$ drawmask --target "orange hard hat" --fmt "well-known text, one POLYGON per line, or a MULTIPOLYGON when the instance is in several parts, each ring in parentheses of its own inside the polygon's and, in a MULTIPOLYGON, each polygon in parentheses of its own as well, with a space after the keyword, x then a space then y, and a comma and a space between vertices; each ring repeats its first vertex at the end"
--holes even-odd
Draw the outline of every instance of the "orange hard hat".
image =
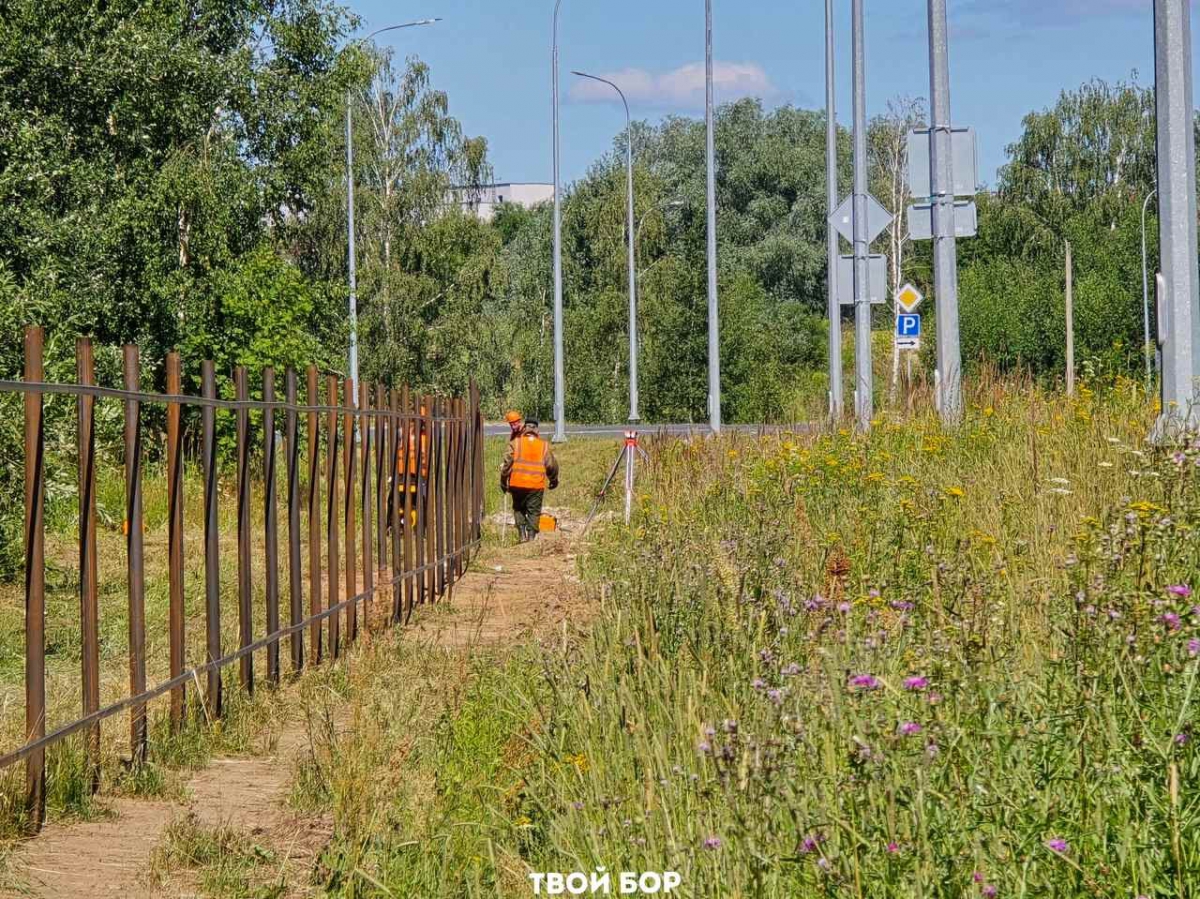
POLYGON ((523 417, 518 411, 508 411, 505 416, 505 421, 511 425, 522 421, 523 417))

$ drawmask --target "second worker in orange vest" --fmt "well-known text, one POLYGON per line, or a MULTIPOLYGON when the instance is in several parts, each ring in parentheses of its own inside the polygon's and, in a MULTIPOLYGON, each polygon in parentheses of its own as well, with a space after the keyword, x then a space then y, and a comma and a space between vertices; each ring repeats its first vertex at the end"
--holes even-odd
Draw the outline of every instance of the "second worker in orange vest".
POLYGON ((555 490, 558 486, 559 468, 547 441, 538 435, 539 422, 527 418, 520 434, 511 439, 504 456, 501 471, 501 490, 512 495, 515 522, 521 542, 526 542, 537 537, 545 489, 555 490))

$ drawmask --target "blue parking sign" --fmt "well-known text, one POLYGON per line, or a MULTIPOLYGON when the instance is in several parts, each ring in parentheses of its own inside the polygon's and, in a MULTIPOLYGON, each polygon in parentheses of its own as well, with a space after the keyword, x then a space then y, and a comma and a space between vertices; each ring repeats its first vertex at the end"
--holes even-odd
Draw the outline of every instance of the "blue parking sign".
POLYGON ((901 314, 897 316, 896 332, 898 337, 912 339, 921 337, 921 316, 918 314, 901 314))

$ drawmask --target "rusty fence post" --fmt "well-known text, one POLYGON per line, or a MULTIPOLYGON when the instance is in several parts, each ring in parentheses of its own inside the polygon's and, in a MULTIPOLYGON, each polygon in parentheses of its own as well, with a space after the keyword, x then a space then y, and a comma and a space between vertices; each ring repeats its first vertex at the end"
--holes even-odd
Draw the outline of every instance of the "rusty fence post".
MULTIPOLYGON (((352 600, 357 594, 357 556, 355 487, 357 476, 357 419, 353 381, 347 377, 343 385, 344 417, 343 421, 344 443, 344 510, 346 599, 352 600)), ((346 643, 347 648, 357 637, 357 602, 351 602, 346 609, 346 643)))
MULTIPOLYGON (((44 547, 44 429, 42 392, 35 389, 24 392, 25 506, 24 551, 25 563, 25 704, 27 741, 45 737, 45 570, 44 547)), ((36 749, 26 759, 26 810, 30 829, 35 832, 41 829, 45 816, 45 749, 36 749)), ((41 327, 31 326, 24 330, 24 381, 36 383, 43 382, 43 355, 44 333, 41 327)))
POLYGON ((439 598, 444 597, 446 590, 447 556, 446 550, 447 524, 445 511, 446 499, 446 403, 444 398, 440 397, 434 399, 434 430, 436 445, 434 452, 434 458, 436 467, 434 475, 434 500, 436 508, 435 526, 436 554, 436 593, 439 598))
MULTIPOLYGON (((327 574, 328 581, 327 608, 332 609, 340 603, 339 588, 339 573, 338 470, 339 422, 338 409, 338 378, 330 374, 327 378, 327 422, 328 434, 326 487, 328 495, 327 514, 327 549, 328 553, 327 574)), ((340 613, 334 613, 328 619, 328 644, 331 657, 337 659, 340 653, 340 613)))
POLYGON ((402 477, 400 461, 404 446, 404 422, 400 415, 400 391, 393 389, 386 391, 385 402, 388 407, 388 465, 390 476, 388 480, 388 505, 391 528, 391 621, 399 624, 404 612, 404 592, 407 588, 401 582, 401 574, 411 568, 406 556, 402 557, 401 542, 408 531, 408 519, 401 489, 407 491, 402 477))
POLYGON ((387 568, 388 548, 388 537, 386 496, 389 474, 385 462, 387 455, 390 424, 385 389, 381 383, 375 385, 376 433, 376 475, 375 479, 376 501, 376 531, 377 545, 376 550, 377 566, 381 569, 387 568))
MULTIPOLYGON (((205 486, 205 555, 206 663, 212 664, 221 658, 220 593, 220 562, 218 500, 219 494, 216 424, 216 407, 210 403, 216 399, 215 367, 212 361, 204 360, 201 365, 202 397, 210 402, 202 406, 202 458, 205 486)), ((220 717, 223 711, 221 671, 214 666, 207 672, 206 701, 211 717, 220 717)))
MULTIPOLYGON (((320 420, 316 408, 319 404, 318 379, 317 368, 313 365, 309 365, 306 372, 308 405, 307 422, 308 476, 308 537, 310 600, 310 616, 314 617, 321 612, 322 591, 320 520, 321 516, 320 487, 321 476, 320 463, 320 420)), ((315 665, 322 661, 322 623, 314 620, 310 626, 310 659, 315 665)))
POLYGON ((422 449, 425 459, 421 476, 425 482, 422 515, 427 523, 423 527, 425 540, 426 562, 429 566, 426 572, 426 597, 429 602, 436 602, 438 556, 436 538, 436 464, 435 455, 437 447, 434 425, 435 396, 427 395, 425 399, 423 419, 424 441, 422 449))
MULTIPOLYGON (((99 710, 98 562, 97 557, 95 455, 95 397, 81 393, 77 403, 79 536, 82 712, 85 717, 99 710)), ((90 790, 94 793, 100 788, 100 729, 97 723, 86 730, 83 741, 90 790)), ((76 343, 76 374, 79 385, 86 387, 95 386, 93 345, 89 338, 79 338, 76 343)))
POLYGON ((474 417, 475 487, 474 502, 475 523, 474 540, 482 539, 483 520, 485 511, 484 504, 486 475, 484 453, 484 427, 479 390, 476 384, 473 395, 474 399, 473 419, 474 417))
MULTIPOLYGON (((125 454, 128 589, 129 677, 130 696, 138 696, 146 691, 145 606, 144 546, 140 401, 127 398, 124 404, 124 450, 125 454)), ((148 733, 146 703, 138 703, 131 709, 130 726, 131 759, 135 766, 146 761, 148 733)), ((125 390, 131 393, 140 392, 140 361, 137 347, 127 343, 123 349, 123 373, 125 390)))
POLYGON ((374 566, 373 499, 371 489, 371 478, 373 435, 378 422, 372 407, 372 392, 367 384, 361 383, 359 389, 359 408, 363 417, 360 422, 362 479, 360 500, 362 520, 362 560, 363 588, 367 598, 364 607, 364 627, 370 627, 370 610, 374 605, 374 589, 375 577, 374 566))
MULTIPOLYGON (((183 477, 183 463, 181 419, 182 409, 180 402, 168 402, 167 412, 168 545, 169 575, 169 678, 174 679, 182 673, 184 666, 185 648, 183 477)), ((166 389, 169 396, 182 395, 182 374, 179 352, 169 352, 166 358, 166 389)), ((186 712, 185 688, 181 686, 171 690, 170 707, 170 719, 172 731, 178 733, 183 724, 186 712)))
MULTIPOLYGON (((249 410, 244 404, 248 399, 247 373, 245 366, 237 366, 234 371, 235 395, 238 405, 235 413, 236 429, 237 477, 237 557, 239 648, 244 648, 253 643, 251 529, 250 514, 251 510, 249 450, 249 410)), ((239 659, 240 684, 249 696, 254 694, 253 655, 247 654, 239 659)))
MULTIPOLYGON (((289 622, 292 627, 298 626, 303 620, 303 584, 300 531, 300 506, 297 396, 297 374, 290 365, 285 372, 285 400, 287 408, 285 416, 285 450, 287 461, 288 548, 289 586, 289 622)), ((292 633, 290 640, 292 671, 297 672, 302 671, 304 660, 304 634, 298 630, 292 633)))
MULTIPOLYGON (((263 417, 264 446, 264 536, 266 607, 266 630, 268 635, 276 635, 280 629, 278 553, 278 516, 276 474, 277 455, 275 421, 275 373, 273 368, 267 367, 262 371, 264 408, 263 417)), ((267 679, 269 683, 278 685, 280 677, 280 650, 278 638, 268 644, 266 652, 267 679)))

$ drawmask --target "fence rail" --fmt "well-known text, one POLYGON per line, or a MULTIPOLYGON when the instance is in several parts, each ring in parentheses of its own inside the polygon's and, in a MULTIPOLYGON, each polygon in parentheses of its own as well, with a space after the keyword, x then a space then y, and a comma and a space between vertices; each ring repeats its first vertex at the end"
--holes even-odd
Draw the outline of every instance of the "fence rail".
POLYGON ((24 381, 0 380, 0 393, 23 394, 25 430, 25 655, 26 743, 0 757, 0 770, 23 759, 26 767, 26 798, 31 828, 40 829, 45 817, 47 747, 81 731, 93 791, 99 787, 101 721, 128 710, 131 758, 144 761, 148 749, 147 704, 169 693, 171 729, 180 729, 187 713, 186 685, 193 682, 211 719, 223 714, 223 669, 237 662, 241 690, 254 693, 256 653, 265 652, 265 678, 274 685, 281 677, 280 643, 287 639, 291 671, 338 656, 360 636, 360 612, 391 588, 386 623, 407 623, 416 606, 435 601, 453 588, 480 542, 483 505, 483 427, 478 391, 473 381, 467 398, 411 395, 409 389, 360 384, 356 397, 351 381, 325 376, 325 403, 320 402, 320 375, 314 365, 305 370, 306 404, 299 403, 298 373, 290 368, 284 373, 284 401, 276 401, 274 370, 262 371, 262 400, 251 400, 248 371, 240 366, 233 373, 235 400, 218 399, 214 363, 201 362, 201 396, 183 395, 180 354, 167 354, 165 395, 141 390, 137 346, 123 347, 123 389, 96 386, 91 341, 76 342, 76 384, 43 382, 43 329, 31 325, 24 334, 24 381), (42 401, 46 394, 74 395, 77 400, 79 507, 81 713, 79 717, 47 733, 45 637, 45 430, 42 401), (99 399, 120 400, 124 411, 125 530, 128 592, 129 690, 125 698, 101 708, 97 552, 95 403, 99 399), (142 485, 144 404, 166 405, 169 675, 163 682, 147 687, 142 485), (185 641, 183 437, 182 410, 199 407, 204 517, 204 662, 187 666, 185 641), (235 421, 238 647, 227 652, 222 640, 217 414, 232 413, 235 421), (265 634, 255 637, 251 504, 253 458, 262 460, 265 634), (277 458, 282 448, 285 462, 287 624, 281 624, 280 533, 277 458), (250 412, 262 412, 262 447, 251 446, 250 412), (307 573, 301 545, 301 508, 307 518, 307 573), (301 460, 300 417, 305 423, 306 459, 301 460), (307 484, 301 488, 301 464, 307 465, 307 484))

